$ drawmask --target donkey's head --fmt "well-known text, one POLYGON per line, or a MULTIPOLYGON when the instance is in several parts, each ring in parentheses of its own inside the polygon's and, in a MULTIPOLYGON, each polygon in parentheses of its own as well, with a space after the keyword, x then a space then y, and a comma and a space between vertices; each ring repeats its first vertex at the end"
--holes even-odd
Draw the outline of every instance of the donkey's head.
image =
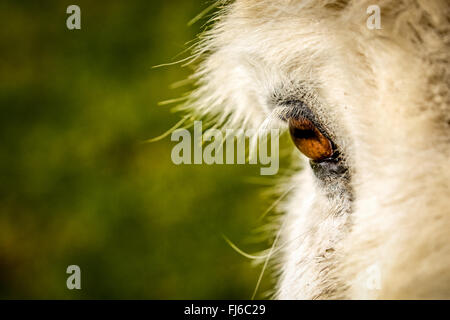
POLYGON ((278 259, 280 273, 276 297, 285 298, 450 298, 450 173, 449 169, 450 149, 450 6, 447 0, 359 1, 335 0, 238 0, 221 2, 222 10, 215 18, 214 26, 203 33, 196 53, 203 58, 195 75, 198 85, 189 102, 195 113, 219 116, 220 124, 226 127, 258 127, 274 111, 292 137, 293 148, 303 168, 292 175, 290 193, 282 208, 285 213, 280 229, 283 246, 282 254, 278 259))

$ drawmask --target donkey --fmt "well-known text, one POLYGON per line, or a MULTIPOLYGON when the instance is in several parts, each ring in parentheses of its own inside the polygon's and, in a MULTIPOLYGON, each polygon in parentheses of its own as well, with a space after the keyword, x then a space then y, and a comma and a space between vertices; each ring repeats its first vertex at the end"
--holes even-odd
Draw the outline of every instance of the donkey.
POLYGON ((199 62, 192 78, 197 85, 183 107, 196 117, 208 117, 224 128, 258 128, 271 117, 292 136, 292 153, 297 155, 287 188, 287 195, 278 208, 283 212, 276 239, 280 245, 275 255, 277 280, 273 298, 282 299, 412 299, 450 298, 450 92, 450 3, 446 0, 237 0, 216 2, 220 9, 213 17, 212 24, 201 34, 193 56, 199 62), (370 28, 368 8, 374 5, 379 9, 379 28, 370 28))

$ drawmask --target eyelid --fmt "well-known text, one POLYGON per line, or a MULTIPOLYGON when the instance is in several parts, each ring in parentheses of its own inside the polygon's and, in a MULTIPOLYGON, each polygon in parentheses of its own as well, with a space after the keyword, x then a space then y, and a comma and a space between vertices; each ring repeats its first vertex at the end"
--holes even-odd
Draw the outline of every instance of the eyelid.
POLYGON ((289 130, 293 141, 296 146, 304 155, 313 160, 319 162, 332 157, 335 153, 335 149, 332 141, 325 136, 312 122, 307 119, 302 117, 301 119, 289 119, 289 130))
POLYGON ((278 113, 279 118, 284 122, 288 123, 290 119, 297 120, 305 119, 310 121, 324 136, 332 142, 332 140, 328 132, 320 122, 314 112, 304 103, 300 100, 291 99, 287 100, 279 101, 278 103, 280 110, 278 113))
POLYGON ((278 105, 280 109, 279 118, 286 123, 288 123, 292 120, 297 121, 295 122, 306 120, 312 123, 317 131, 321 135, 328 140, 331 146, 332 153, 330 158, 341 158, 340 153, 340 148, 336 145, 332 136, 326 128, 322 124, 318 119, 318 118, 308 105, 297 99, 289 99, 287 100, 278 101, 278 105))

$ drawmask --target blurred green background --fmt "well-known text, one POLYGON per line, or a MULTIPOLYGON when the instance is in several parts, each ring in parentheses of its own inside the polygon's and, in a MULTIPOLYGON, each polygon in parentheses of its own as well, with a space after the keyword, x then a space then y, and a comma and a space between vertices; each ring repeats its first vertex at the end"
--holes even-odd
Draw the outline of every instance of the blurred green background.
MULTIPOLYGON (((186 77, 191 71, 175 66, 153 69, 154 65, 173 61, 201 29, 204 19, 189 27, 187 22, 212 3, 201 0, 139 1, 0 1, 0 102, 1 106, 0 131, 0 298, 24 298, 189 299, 247 299, 251 297, 261 269, 234 251, 222 238, 223 233, 245 250, 252 252, 267 248, 271 243, 258 240, 259 215, 271 204, 262 194, 265 186, 248 181, 259 176, 259 166, 175 165, 171 162, 171 148, 176 144, 168 138, 151 144, 141 144, 143 140, 162 134, 180 119, 180 115, 171 113, 169 108, 158 106, 157 102, 181 96, 186 89, 169 89, 171 84, 186 77), (66 7, 75 3, 81 7, 81 30, 66 29, 66 7), (68 290, 66 268, 73 264, 81 266, 82 290, 68 290)), ((257 297, 262 298, 271 285, 267 274, 257 297)))

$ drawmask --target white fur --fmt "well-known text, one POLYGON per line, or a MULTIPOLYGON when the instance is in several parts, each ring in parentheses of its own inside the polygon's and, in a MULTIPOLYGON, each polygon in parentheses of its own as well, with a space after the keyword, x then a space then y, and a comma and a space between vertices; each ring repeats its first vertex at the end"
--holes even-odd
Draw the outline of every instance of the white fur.
MULTIPOLYGON (((213 28, 203 34, 195 55, 201 62, 193 78, 197 83, 197 88, 182 109, 189 109, 197 117, 210 117, 221 127, 258 128, 274 108, 272 94, 302 96, 320 117, 325 127, 333 133, 333 139, 344 150, 350 169, 353 201, 343 197, 329 199, 302 157, 304 169, 291 176, 292 191, 281 207, 284 214, 280 243, 285 243, 277 258, 279 278, 275 296, 279 298, 450 298, 450 173, 449 168, 450 146, 450 71, 450 4, 444 0, 326 1, 298 0, 237 0, 221 2, 224 7, 216 17, 213 28), (381 9, 381 30, 369 30, 366 26, 366 8, 377 3, 381 9), (366 273, 373 265, 380 270, 380 290, 368 287, 366 273)), ((292 153, 299 153, 293 146, 292 153)))

